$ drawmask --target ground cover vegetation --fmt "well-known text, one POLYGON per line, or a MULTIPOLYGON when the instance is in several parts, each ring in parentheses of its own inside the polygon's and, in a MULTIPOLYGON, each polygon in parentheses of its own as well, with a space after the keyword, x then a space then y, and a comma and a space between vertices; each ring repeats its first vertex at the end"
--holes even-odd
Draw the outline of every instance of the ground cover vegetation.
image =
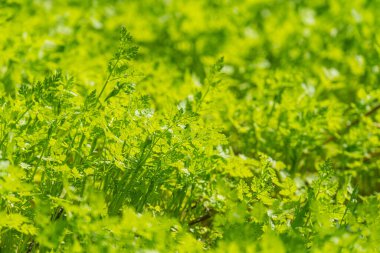
POLYGON ((291 0, 259 0, 255 1, 201 0, 194 1, 174 0, 99 1, 75 0, 2 0, 0 4, 0 252, 203 252, 380 252, 379 180, 380 134, 380 60, 380 2, 376 0, 291 0))

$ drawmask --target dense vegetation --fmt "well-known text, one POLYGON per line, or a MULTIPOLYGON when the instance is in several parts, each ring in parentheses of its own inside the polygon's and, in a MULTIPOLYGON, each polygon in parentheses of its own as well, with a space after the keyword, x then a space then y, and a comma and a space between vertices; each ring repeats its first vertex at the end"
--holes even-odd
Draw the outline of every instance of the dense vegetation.
POLYGON ((311 1, 259 0, 255 1, 201 0, 194 1, 176 0, 95 1, 2 0, 0 8, 0 252, 201 252, 380 252, 380 245, 380 169, 380 57, 380 0, 315 0, 311 1))

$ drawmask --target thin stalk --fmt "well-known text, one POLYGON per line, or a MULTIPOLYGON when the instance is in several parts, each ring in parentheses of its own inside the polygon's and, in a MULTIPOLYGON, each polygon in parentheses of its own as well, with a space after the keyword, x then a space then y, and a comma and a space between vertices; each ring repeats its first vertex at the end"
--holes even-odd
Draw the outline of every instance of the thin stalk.
POLYGON ((102 94, 104 93, 105 89, 107 86, 110 80, 117 65, 120 60, 120 58, 118 58, 113 66, 110 71, 108 75, 106 80, 105 81, 101 90, 97 98, 97 101, 99 101, 102 94))

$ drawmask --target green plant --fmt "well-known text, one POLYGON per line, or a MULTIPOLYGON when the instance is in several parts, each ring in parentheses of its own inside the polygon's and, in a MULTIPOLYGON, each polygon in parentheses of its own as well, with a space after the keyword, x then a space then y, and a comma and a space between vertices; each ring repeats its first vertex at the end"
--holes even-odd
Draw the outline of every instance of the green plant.
POLYGON ((2 53, 0 60, 0 252, 7 252, 274 252, 379 252, 379 149, 379 105, 378 76, 379 38, 377 34, 379 5, 377 1, 237 1, 53 1, 16 0, 0 2, 0 49, 2 53), (118 39, 116 31, 121 26, 118 39))

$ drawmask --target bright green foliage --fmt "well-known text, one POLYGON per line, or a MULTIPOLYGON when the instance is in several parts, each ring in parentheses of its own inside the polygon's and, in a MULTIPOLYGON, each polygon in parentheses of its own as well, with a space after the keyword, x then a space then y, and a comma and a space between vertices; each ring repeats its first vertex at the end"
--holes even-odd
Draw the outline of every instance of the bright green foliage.
POLYGON ((380 34, 380 2, 376 0, 255 1, 201 0, 144 0, 122 1, 114 0, 82 1, 3 0, 0 6, 0 252, 332 252, 380 252, 379 180, 380 134, 380 34))

